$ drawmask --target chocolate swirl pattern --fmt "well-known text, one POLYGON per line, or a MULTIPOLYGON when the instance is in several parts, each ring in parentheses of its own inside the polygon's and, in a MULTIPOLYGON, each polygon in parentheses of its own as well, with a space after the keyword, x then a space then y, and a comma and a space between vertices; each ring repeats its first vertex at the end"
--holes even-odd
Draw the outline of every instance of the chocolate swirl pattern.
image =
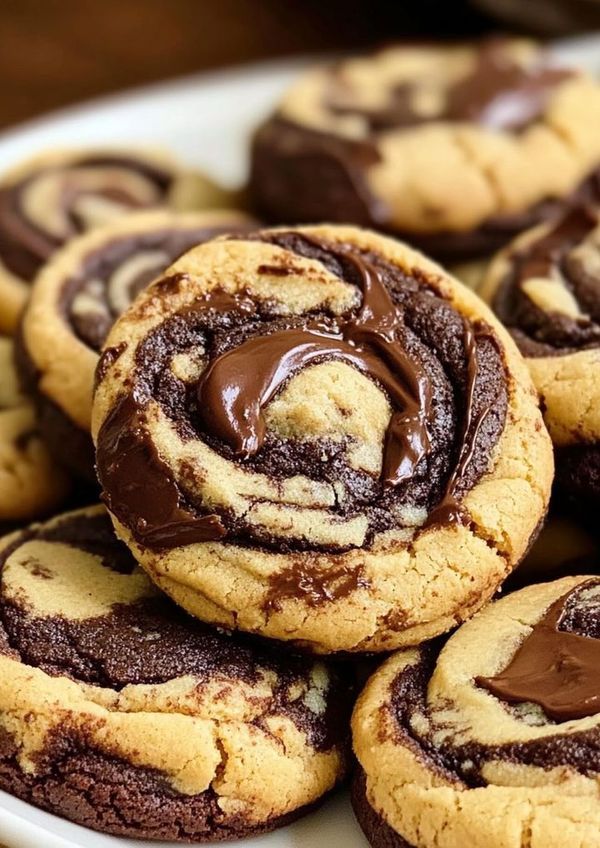
POLYGON ((182 168, 165 155, 128 151, 72 151, 47 155, 26 162, 5 176, 0 184, 0 291, 2 298, 0 325, 4 330, 12 330, 28 293, 28 287, 44 263, 65 243, 79 234, 111 221, 131 211, 170 205, 184 176, 182 168))
POLYGON ((242 837, 272 829, 294 818, 333 787, 345 773, 347 716, 351 693, 346 681, 322 663, 287 655, 219 633, 181 614, 151 583, 122 544, 116 540, 104 508, 94 507, 65 515, 4 540, 0 554, 2 572, 0 654, 3 683, 0 687, 0 787, 23 799, 89 827, 123 836, 199 842, 242 837))
POLYGON ((368 683, 353 716, 353 741, 363 772, 355 793, 355 810, 373 846, 434 844, 442 848, 454 848, 466 844, 547 846, 553 848, 567 844, 596 845, 600 821, 596 789, 600 767, 597 742, 600 719, 600 687, 597 671, 600 629, 600 583, 596 577, 573 577, 526 588, 493 604, 463 626, 443 645, 401 652, 384 664, 368 683))
POLYGON ((600 388, 598 364, 598 349, 600 345, 600 223, 597 208, 578 204, 557 222, 525 233, 498 255, 489 267, 481 292, 511 333, 525 356, 536 386, 543 399, 546 423, 557 449, 557 476, 560 487, 570 497, 591 505, 600 504, 600 388))
POLYGON ((131 213, 124 219, 105 225, 75 239, 55 255, 35 280, 23 318, 18 342, 20 372, 24 384, 35 401, 44 435, 54 454, 79 477, 96 481, 93 465, 93 447, 89 436, 93 379, 101 347, 113 323, 150 281, 161 274, 177 257, 199 243, 225 232, 248 229, 252 222, 240 212, 215 210, 193 213, 158 211, 131 213))
POLYGON ((430 254, 447 259, 470 259, 491 254, 520 231, 559 214, 566 197, 575 194, 599 198, 596 170, 600 162, 600 147, 590 126, 591 116, 600 116, 600 87, 572 69, 556 67, 533 43, 493 37, 474 45, 436 46, 393 46, 364 57, 347 59, 327 68, 312 69, 286 94, 274 115, 259 129, 254 140, 251 188, 262 214, 269 220, 314 220, 349 221, 402 235, 430 254))
POLYGON ((181 258, 114 325, 100 362, 93 420, 99 478, 118 531, 157 583, 194 615, 222 624, 300 643, 316 651, 382 650, 438 633, 482 603, 523 552, 545 508, 551 472, 549 448, 523 367, 501 329, 476 298, 432 264, 394 241, 349 228, 324 227, 264 232, 209 242, 181 258), (524 501, 519 504, 503 496, 507 476, 517 479, 524 501), (529 474, 530 462, 540 466, 540 476, 529 474))

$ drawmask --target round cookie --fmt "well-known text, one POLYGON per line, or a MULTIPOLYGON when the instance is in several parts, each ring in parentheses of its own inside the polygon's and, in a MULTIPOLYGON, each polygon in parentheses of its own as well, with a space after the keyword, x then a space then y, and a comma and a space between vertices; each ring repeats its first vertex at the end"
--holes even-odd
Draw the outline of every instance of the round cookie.
POLYGON ((13 341, 0 335, 0 532, 16 522, 27 521, 52 511, 64 501, 70 487, 66 475, 52 460, 40 436, 33 408, 20 393, 13 363, 13 341))
POLYGON ((274 222, 327 221, 365 225, 399 235, 439 259, 461 261, 488 256, 519 232, 558 213, 571 194, 600 198, 600 186, 595 171, 600 165, 600 137, 595 129, 600 120, 600 85, 574 69, 559 68, 532 42, 492 37, 479 43, 455 45, 399 45, 309 71, 287 92, 274 115, 259 128, 253 141, 251 191, 261 215, 274 222))
POLYGON ((213 211, 181 213, 164 210, 134 213, 74 239, 51 259, 37 276, 24 312, 17 343, 19 372, 24 386, 35 402, 42 432, 54 456, 75 475, 95 483, 93 446, 90 434, 90 424, 93 382, 100 349, 116 317, 125 310, 143 287, 192 246, 224 232, 248 229, 252 221, 238 211, 213 211))
POLYGON ((22 799, 91 828, 122 836, 195 842, 244 837, 280 826, 301 814, 335 786, 346 770, 350 689, 340 676, 322 663, 287 655, 211 629, 188 617, 158 592, 115 536, 104 508, 98 506, 64 515, 4 539, 1 552, 0 699, 0 787, 22 799))
POLYGON ((546 511, 552 475, 552 451, 526 367, 508 335, 480 299, 431 262, 398 241, 354 228, 322 226, 233 236, 200 245, 172 265, 112 327, 100 362, 92 419, 100 484, 119 533, 149 574, 176 602, 201 619, 294 643, 317 653, 383 651, 429 638, 447 630, 482 606, 522 557, 546 511))
POLYGON ((555 223, 536 228, 522 235, 497 256, 490 266, 480 292, 510 331, 525 357, 535 384, 541 396, 545 420, 555 446, 558 488, 581 510, 587 508, 594 516, 600 499, 600 211, 587 206, 576 206, 555 223))
POLYGON ((450 637, 446 644, 399 652, 377 670, 360 697, 353 717, 353 744, 361 767, 354 789, 354 809, 372 848, 521 848, 561 848, 570 844, 592 848, 600 844, 598 729, 600 725, 600 578, 570 577, 520 590, 487 607, 450 637))
POLYGON ((222 195, 204 176, 186 170, 167 154, 140 150, 90 149, 47 152, 24 162, 3 176, 0 182, 0 331, 13 332, 29 292, 30 284, 44 263, 67 241, 77 235, 131 211, 166 205, 182 209, 211 205, 222 195))

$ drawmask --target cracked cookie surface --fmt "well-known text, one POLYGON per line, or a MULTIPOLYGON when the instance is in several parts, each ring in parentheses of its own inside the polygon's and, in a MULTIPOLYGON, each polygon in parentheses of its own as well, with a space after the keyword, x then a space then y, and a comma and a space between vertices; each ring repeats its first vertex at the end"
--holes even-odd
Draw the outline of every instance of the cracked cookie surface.
POLYGON ((482 302, 437 266, 400 243, 359 229, 326 226, 261 232, 220 239, 199 246, 175 263, 113 326, 101 359, 93 415, 99 477, 118 532, 150 575, 174 600, 199 618, 297 644, 316 652, 382 651, 438 635, 470 615, 488 599, 525 552, 546 510, 552 473, 551 448, 527 371, 510 338, 482 302))
POLYGON ((374 674, 359 699, 353 717, 353 741, 361 770, 354 789, 354 805, 357 816, 373 848, 458 848, 465 845, 498 848, 561 848, 565 845, 600 846, 600 808, 598 802, 600 699, 597 670, 600 647, 600 585, 598 577, 570 577, 526 588, 492 604, 460 628, 445 643, 397 653, 374 674))
POLYGON ((254 139, 251 188, 261 213, 276 224, 281 220, 351 222, 398 234, 440 259, 468 259, 491 254, 523 229, 557 215, 570 195, 600 198, 600 186, 595 172, 600 164, 600 143, 594 129, 600 117, 600 88, 597 82, 578 71, 557 67, 530 41, 491 38, 478 44, 447 46, 399 45, 309 71, 286 93, 275 114, 260 127, 254 139))
POLYGON ((344 772, 350 691, 346 683, 323 663, 307 660, 213 630, 187 616, 156 589, 115 536, 105 509, 99 506, 66 514, 3 539, 1 552, 0 639, 0 786, 22 799, 94 829, 125 836, 186 841, 209 841, 240 837, 269 830, 292 819, 334 787, 344 772))
POLYGON ((600 215, 595 207, 581 205, 575 207, 555 223, 538 227, 522 235, 501 252, 490 265, 480 291, 509 330, 524 355, 543 404, 545 420, 556 449, 557 482, 563 492, 574 502, 595 508, 600 502, 600 215))
POLYGON ((250 219, 235 211, 174 212, 162 211, 133 213, 72 240, 51 258, 34 282, 17 337, 18 361, 21 379, 36 406, 42 432, 54 455, 77 476, 95 483, 93 446, 89 432, 94 374, 101 347, 114 321, 130 304, 142 288, 191 247, 218 234, 250 228, 250 219))

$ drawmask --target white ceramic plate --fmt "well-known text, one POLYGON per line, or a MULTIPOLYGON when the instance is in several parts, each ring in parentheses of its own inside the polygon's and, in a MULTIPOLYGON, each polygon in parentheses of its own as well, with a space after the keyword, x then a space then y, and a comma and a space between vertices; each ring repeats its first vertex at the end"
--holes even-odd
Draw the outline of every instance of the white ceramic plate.
MULTIPOLYGON (((305 59, 268 63, 210 75, 199 75, 102 100, 51 115, 0 135, 0 162, 4 168, 47 147, 105 144, 159 145, 172 149, 191 164, 198 165, 231 186, 243 182, 247 164, 247 143, 250 132, 270 110, 280 94, 309 60, 305 59)), ((8 848, 150 848, 175 848, 176 843, 139 842, 100 835, 30 806, 0 791, 0 843, 8 848)), ((353 818, 347 797, 343 792, 316 812, 293 825, 267 836, 244 841, 251 848, 363 848, 367 845, 353 818)), ((561 59, 583 66, 600 75, 600 34, 562 43, 555 48, 561 59)))

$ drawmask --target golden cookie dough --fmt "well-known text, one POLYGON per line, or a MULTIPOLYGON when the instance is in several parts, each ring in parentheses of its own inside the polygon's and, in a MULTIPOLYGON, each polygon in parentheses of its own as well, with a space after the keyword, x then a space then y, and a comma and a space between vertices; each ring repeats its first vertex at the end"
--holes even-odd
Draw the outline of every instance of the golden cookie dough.
POLYGON ((159 206, 168 206, 180 210, 229 206, 228 193, 203 175, 187 169, 168 154, 154 150, 94 148, 48 151, 19 164, 4 175, 0 181, 0 332, 10 333, 15 330, 18 318, 28 296, 31 283, 42 266, 61 246, 76 235, 106 223, 128 212, 159 206))
POLYGON ((371 677, 358 701, 352 721, 354 748, 361 768, 354 792, 355 812, 373 848, 562 848, 568 844, 595 848, 600 845, 599 763, 597 741, 600 722, 597 666, 589 658, 600 649, 600 583, 598 578, 572 577, 526 588, 488 606, 449 638, 447 644, 397 652, 371 677))
POLYGON ((52 460, 40 436, 33 407, 21 395, 13 362, 13 341, 0 335, 0 529, 17 522, 27 521, 50 512, 63 502, 70 488, 69 482, 65 474, 52 460))
POLYGON ((100 481, 118 533, 156 583, 189 612, 201 619, 301 645, 318 653, 384 651, 437 636, 471 615, 487 601, 525 553, 546 512, 553 469, 551 447, 527 370, 511 339, 479 298, 427 259, 399 242, 357 228, 323 226, 217 239, 191 250, 145 291, 111 329, 100 363, 92 419, 100 481))
POLYGON ((322 663, 281 653, 211 629, 186 616, 160 594, 117 539, 103 507, 97 506, 66 514, 6 538, 1 544, 0 707, 0 788, 30 803, 96 830, 129 837, 198 842, 243 837, 270 830, 297 817, 335 786, 346 770, 350 690, 340 675, 322 663))

